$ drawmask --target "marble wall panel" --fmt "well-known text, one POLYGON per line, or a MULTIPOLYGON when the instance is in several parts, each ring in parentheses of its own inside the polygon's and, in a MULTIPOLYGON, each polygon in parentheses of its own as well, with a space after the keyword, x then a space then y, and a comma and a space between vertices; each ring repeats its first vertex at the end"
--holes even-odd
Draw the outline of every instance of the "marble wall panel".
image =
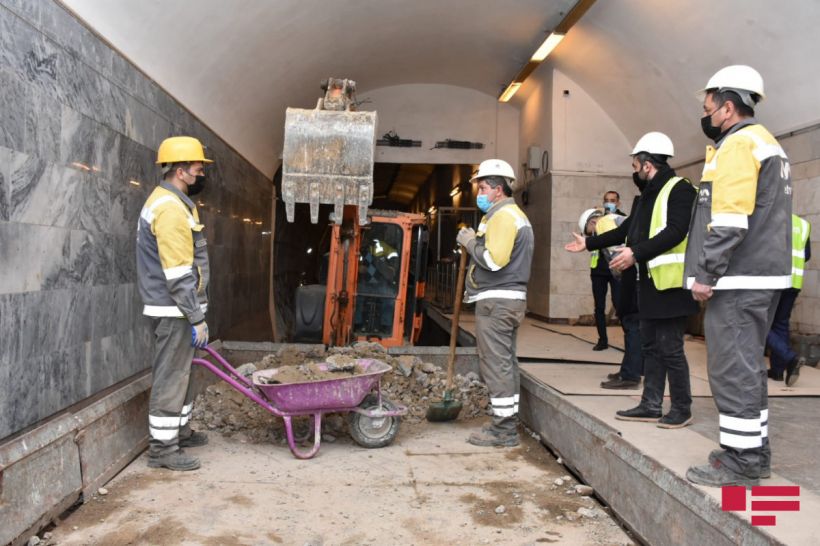
POLYGON ((57 351, 64 347, 90 339, 91 326, 89 318, 91 311, 91 288, 78 288, 22 293, 11 296, 16 305, 14 312, 20 314, 20 334, 21 340, 19 360, 24 361, 57 351))
POLYGON ((22 150, 25 137, 26 114, 26 87, 17 76, 4 70, 0 64, 0 146, 14 150, 22 150))
MULTIPOLYGON (((10 183, 11 163, 12 151, 4 147, 0 147, 0 221, 8 221, 9 217, 10 183)), ((1 127, 2 121, 0 122, 1 127)))
POLYGON ((63 106, 61 110, 61 131, 57 140, 60 146, 59 160, 65 165, 82 165, 108 179, 112 179, 119 174, 120 149, 122 137, 116 132, 68 107, 63 106))
POLYGON ((151 320, 141 315, 142 306, 135 283, 135 229, 141 205, 159 181, 160 171, 154 163, 158 143, 173 132, 200 137, 217 163, 209 168, 209 187, 197 198, 208 230, 213 274, 211 289, 212 312, 207 316, 214 336, 267 305, 268 241, 257 233, 268 226, 272 184, 152 81, 97 38, 54 1, 0 0, 0 261, 16 265, 0 272, 0 331, 11 333, 0 347, 0 412, 13 417, 0 423, 0 439, 150 366, 153 339, 151 320), (18 376, 36 387, 23 392, 12 378, 18 376), (243 217, 263 221, 263 225, 243 223, 243 217))

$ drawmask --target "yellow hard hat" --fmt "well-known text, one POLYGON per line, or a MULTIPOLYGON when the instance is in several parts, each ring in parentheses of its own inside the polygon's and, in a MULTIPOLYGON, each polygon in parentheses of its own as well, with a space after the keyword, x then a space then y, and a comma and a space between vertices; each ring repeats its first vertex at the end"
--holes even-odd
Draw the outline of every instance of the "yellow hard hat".
POLYGON ((156 163, 160 164, 184 162, 195 162, 212 163, 212 160, 206 159, 204 155, 204 148, 198 139, 192 137, 182 136, 166 138, 160 145, 158 150, 156 163))

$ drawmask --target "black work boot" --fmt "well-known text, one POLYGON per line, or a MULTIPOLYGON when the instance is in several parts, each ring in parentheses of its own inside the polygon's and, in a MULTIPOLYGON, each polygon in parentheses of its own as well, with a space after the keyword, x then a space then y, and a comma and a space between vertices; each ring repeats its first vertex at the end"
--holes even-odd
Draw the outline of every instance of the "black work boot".
POLYGON ((519 436, 516 429, 510 432, 500 431, 491 426, 482 428, 481 432, 472 433, 468 439, 467 442, 473 445, 484 447, 514 447, 519 445, 519 436))
POLYGON ((692 423, 692 419, 691 412, 687 411, 686 412, 674 410, 671 410, 659 420, 657 425, 659 428, 672 429, 682 428, 692 423))
POLYGON ((629 421, 650 422, 657 422, 661 417, 661 411, 651 411, 640 405, 639 405, 634 408, 626 410, 618 410, 616 413, 615 418, 619 420, 629 421))
POLYGON ((786 368, 785 379, 786 386, 790 387, 794 386, 799 378, 800 370, 806 363, 806 359, 804 357, 796 358, 789 363, 786 368))
MULTIPOLYGON (((717 449, 710 452, 708 460, 710 464, 714 464, 725 451, 721 449, 717 449)), ((771 477, 771 468, 769 463, 765 465, 761 465, 760 476, 761 479, 767 479, 771 477)))
POLYGON ((759 485, 759 478, 753 478, 735 472, 725 466, 720 459, 715 459, 712 463, 705 465, 691 467, 687 470, 686 477, 691 482, 701 485, 713 487, 734 486, 738 486, 751 487, 759 485))
POLYGON ((192 431, 191 435, 184 438, 180 438, 178 443, 180 448, 200 447, 208 444, 209 440, 207 434, 202 432, 192 431))
POLYGON ((152 468, 167 468, 174 471, 188 471, 200 468, 200 462, 198 458, 187 455, 181 450, 176 451, 165 455, 157 456, 149 456, 148 461, 148 466, 152 468))
POLYGON ((594 346, 592 350, 595 351, 602 351, 608 349, 608 341, 599 339, 597 343, 594 346))
POLYGON ((619 379, 621 378, 620 371, 616 372, 614 372, 607 375, 607 379, 610 380, 619 379))
POLYGON ((623 390, 632 389, 636 389, 640 388, 641 380, 629 380, 621 378, 619 374, 618 378, 608 380, 600 383, 600 387, 606 389, 623 390))

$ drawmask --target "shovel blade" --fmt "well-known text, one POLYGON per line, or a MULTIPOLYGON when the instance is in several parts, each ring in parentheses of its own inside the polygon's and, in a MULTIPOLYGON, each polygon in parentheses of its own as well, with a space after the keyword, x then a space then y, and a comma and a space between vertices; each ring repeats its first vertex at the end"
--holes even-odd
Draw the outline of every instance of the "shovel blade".
POLYGON ((443 422, 456 420, 463 406, 462 402, 453 398, 452 393, 448 391, 445 395, 443 400, 431 403, 426 414, 426 419, 431 422, 443 422))

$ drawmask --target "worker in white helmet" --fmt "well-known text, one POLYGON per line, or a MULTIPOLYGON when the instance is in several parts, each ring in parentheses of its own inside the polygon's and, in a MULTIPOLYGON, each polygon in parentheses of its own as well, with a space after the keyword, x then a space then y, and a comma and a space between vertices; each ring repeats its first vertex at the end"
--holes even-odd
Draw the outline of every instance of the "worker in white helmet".
POLYGON ((517 330, 525 316, 528 284, 534 247, 533 229, 528 219, 512 198, 515 181, 513 169, 507 162, 497 159, 483 161, 472 180, 478 183, 477 207, 485 214, 476 232, 469 228, 461 229, 456 239, 471 257, 465 282, 465 302, 475 302, 476 334, 481 375, 489 390, 493 422, 480 431, 470 435, 468 442, 480 446, 515 446, 519 444, 519 436, 517 428, 520 380, 516 349, 517 330))
POLYGON ((754 108, 765 96, 762 76, 750 66, 736 65, 720 69, 702 90, 703 104, 702 131, 716 145, 707 147, 697 203, 691 222, 685 264, 686 282, 695 300, 706 303, 705 326, 710 387, 719 412, 720 448, 709 455, 709 464, 690 467, 686 476, 692 482, 709 486, 753 486, 771 473, 768 433, 767 372, 763 356, 766 339, 782 290, 792 286, 792 188, 788 158, 773 135, 754 119, 754 108))

